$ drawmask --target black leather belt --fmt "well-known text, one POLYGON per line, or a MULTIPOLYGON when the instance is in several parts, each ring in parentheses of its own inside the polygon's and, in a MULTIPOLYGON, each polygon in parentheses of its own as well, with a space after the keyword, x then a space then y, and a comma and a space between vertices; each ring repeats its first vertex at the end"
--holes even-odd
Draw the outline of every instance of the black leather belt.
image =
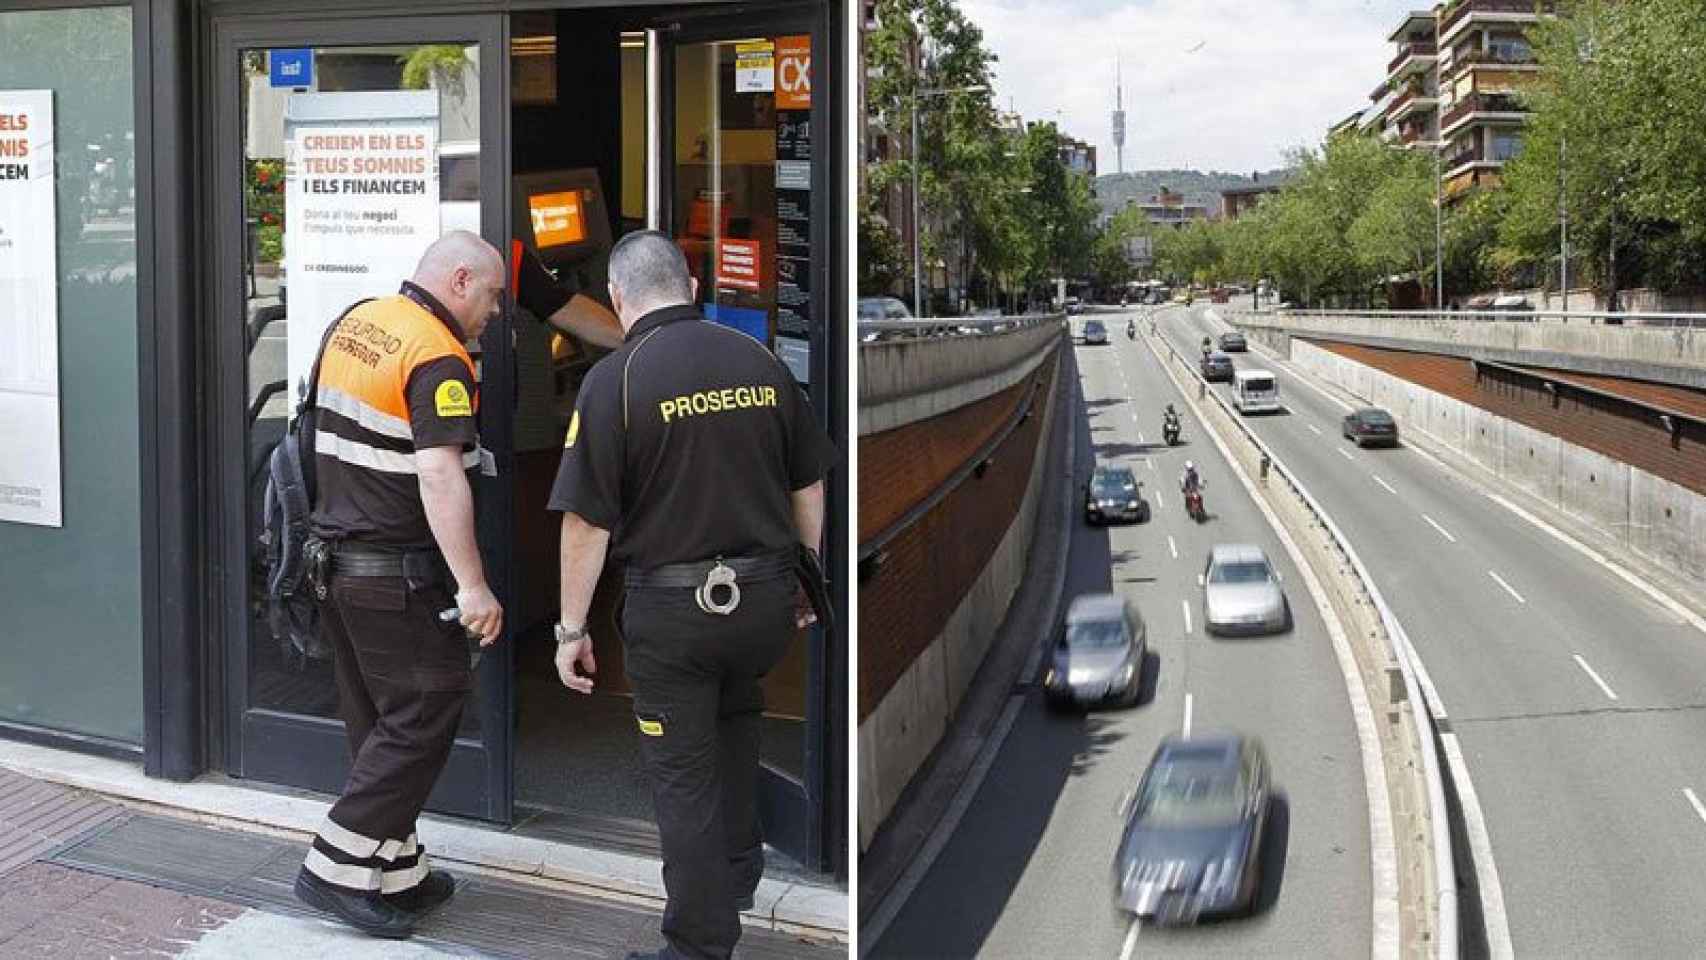
POLYGON ((334 547, 331 565, 333 575, 360 578, 379 578, 390 577, 407 578, 417 586, 441 582, 446 579, 443 559, 436 552, 422 551, 385 551, 346 545, 334 547))
POLYGON ((720 565, 729 569, 741 581, 759 581, 793 576, 796 568, 795 554, 791 551, 752 557, 738 557, 670 564, 646 570, 628 569, 625 573, 625 584, 630 587, 673 587, 696 588, 705 585, 712 571, 720 565))

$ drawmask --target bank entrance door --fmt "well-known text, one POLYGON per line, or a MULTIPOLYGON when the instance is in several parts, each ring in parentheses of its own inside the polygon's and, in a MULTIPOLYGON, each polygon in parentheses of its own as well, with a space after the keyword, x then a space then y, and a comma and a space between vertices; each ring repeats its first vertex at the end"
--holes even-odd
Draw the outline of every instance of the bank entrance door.
MULTIPOLYGON (((814 94, 812 62, 828 27, 822 20, 833 5, 815 9, 795 7, 748 8, 734 15, 671 18, 651 30, 653 97, 649 128, 648 200, 651 224, 675 236, 698 280, 702 305, 709 319, 745 331, 772 349, 807 391, 818 417, 829 424, 831 363, 843 362, 830 340, 830 250, 828 99, 814 94)), ((829 649, 821 629, 805 631, 767 681, 761 799, 768 843, 814 869, 829 864, 825 825, 832 779, 831 740, 846 733, 830 716, 830 672, 846 653, 829 649)))
MULTIPOLYGON (((258 540, 267 458, 286 426, 326 325, 358 298, 394 293, 432 239, 453 228, 477 231, 503 250, 504 150, 502 18, 496 16, 326 20, 249 18, 213 20, 215 87, 201 201, 209 228, 215 402, 211 413, 217 507, 212 554, 218 557, 216 644, 224 675, 221 743, 225 770, 240 777, 337 793, 344 783, 349 760, 328 651, 279 636, 266 617, 258 540)), ((511 817, 509 644, 506 638, 487 653, 430 809, 501 821, 511 817)), ((483 395, 480 428, 489 445, 506 448, 513 396, 508 318, 487 329, 478 359, 483 395)), ((511 492, 500 462, 498 475, 481 477, 474 488, 488 578, 506 604, 510 591, 509 557, 495 531, 508 531, 511 492)))

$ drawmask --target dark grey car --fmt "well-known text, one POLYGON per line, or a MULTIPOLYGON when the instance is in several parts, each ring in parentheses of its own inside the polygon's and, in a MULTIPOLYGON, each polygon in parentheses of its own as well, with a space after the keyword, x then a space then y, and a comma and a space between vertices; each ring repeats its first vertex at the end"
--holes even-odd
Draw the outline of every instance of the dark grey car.
POLYGON ((1088 706, 1111 701, 1127 705, 1136 704, 1142 688, 1142 667, 1147 648, 1146 625, 1133 603, 1115 594, 1085 594, 1074 599, 1068 610, 1065 626, 1044 679, 1044 689, 1051 707, 1088 706))
POLYGON ((1202 375, 1205 380, 1212 382, 1231 382, 1234 378, 1235 368, 1232 360, 1225 352, 1214 351, 1210 353, 1200 362, 1202 375))
POLYGON ((1246 352, 1248 348, 1244 334, 1237 331, 1231 331, 1222 334, 1219 338, 1219 345, 1222 350, 1228 352, 1246 352))
POLYGON ((1168 737, 1162 741, 1125 810, 1125 825, 1112 868, 1117 908, 1159 924, 1190 924, 1202 916, 1253 913, 1261 885, 1262 849, 1272 790, 1267 759, 1258 739, 1232 735, 1194 738, 1168 737))

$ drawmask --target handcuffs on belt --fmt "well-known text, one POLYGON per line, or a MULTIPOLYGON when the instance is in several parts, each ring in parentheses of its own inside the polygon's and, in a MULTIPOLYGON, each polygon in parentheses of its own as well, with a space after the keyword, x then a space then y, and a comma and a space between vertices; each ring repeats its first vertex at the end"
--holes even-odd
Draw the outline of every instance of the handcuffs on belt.
POLYGON ((703 612, 725 616, 733 613, 739 605, 741 598, 741 593, 736 581, 736 572, 718 559, 714 566, 708 571, 705 583, 695 589, 695 598, 699 607, 703 612), (713 591, 719 587, 727 587, 730 593, 726 602, 718 603, 713 596, 713 591))

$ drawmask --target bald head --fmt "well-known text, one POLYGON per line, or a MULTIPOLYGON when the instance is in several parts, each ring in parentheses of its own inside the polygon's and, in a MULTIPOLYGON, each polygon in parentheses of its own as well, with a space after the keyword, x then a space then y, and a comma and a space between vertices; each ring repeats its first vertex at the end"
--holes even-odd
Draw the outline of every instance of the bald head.
POLYGON ((476 234, 463 230, 454 230, 444 234, 429 246, 418 263, 412 282, 433 295, 454 315, 469 340, 477 339, 496 312, 504 287, 504 262, 497 250, 476 234))
POLYGON ((685 258, 676 243, 663 232, 643 229, 624 236, 610 253, 608 270, 611 299, 626 331, 644 315, 658 309, 695 302, 698 284, 690 274, 685 258))

